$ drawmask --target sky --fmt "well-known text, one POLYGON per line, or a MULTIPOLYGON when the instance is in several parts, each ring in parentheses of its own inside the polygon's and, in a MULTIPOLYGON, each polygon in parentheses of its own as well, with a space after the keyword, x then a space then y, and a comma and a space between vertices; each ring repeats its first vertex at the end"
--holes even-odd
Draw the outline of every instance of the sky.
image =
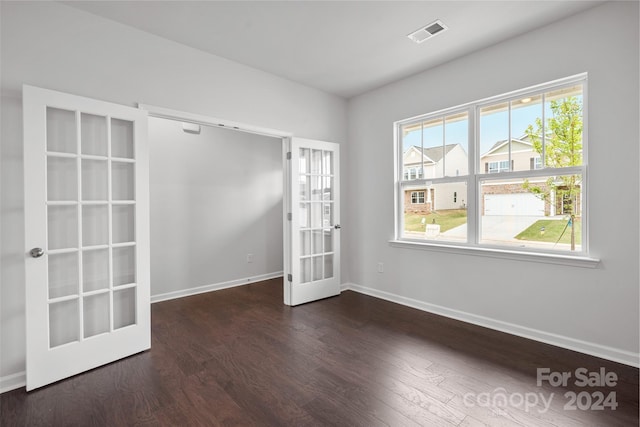
MULTIPOLYGON (((508 139, 509 131, 509 117, 507 109, 482 115, 480 121, 480 155, 484 154, 498 141, 508 139)), ((535 125, 535 119, 542 116, 542 102, 534 101, 529 104, 522 104, 518 107, 513 106, 511 112, 511 138, 519 138, 525 135, 526 128, 531 124, 535 125)), ((468 153, 468 119, 459 121, 448 123, 444 126, 444 144, 460 144, 468 153)), ((443 142, 443 125, 439 125, 424 128, 424 148, 441 146, 443 142)), ((420 129, 406 135, 403 140, 403 151, 413 145, 420 146, 421 142, 420 129)), ((549 102, 545 102, 545 117, 551 117, 552 113, 549 102)))

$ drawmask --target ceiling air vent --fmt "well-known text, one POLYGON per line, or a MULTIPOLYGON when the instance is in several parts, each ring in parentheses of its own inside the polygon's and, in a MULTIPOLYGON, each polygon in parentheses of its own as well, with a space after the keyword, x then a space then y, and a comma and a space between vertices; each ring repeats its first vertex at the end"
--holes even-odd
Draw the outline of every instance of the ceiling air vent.
POLYGON ((416 43, 421 43, 429 38, 434 36, 442 32, 448 28, 439 20, 437 20, 411 33, 407 37, 416 43))

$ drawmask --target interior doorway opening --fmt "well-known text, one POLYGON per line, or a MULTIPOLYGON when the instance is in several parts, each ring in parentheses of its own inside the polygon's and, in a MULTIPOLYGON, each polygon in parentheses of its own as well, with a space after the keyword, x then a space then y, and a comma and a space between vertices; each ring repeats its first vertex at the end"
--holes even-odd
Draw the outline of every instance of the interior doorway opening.
POLYGON ((225 126, 181 121, 180 117, 168 118, 155 117, 151 111, 149 121, 150 171, 151 301, 155 302, 259 281, 282 276, 284 272, 283 234, 284 174, 282 158, 283 137, 244 131, 237 126, 225 126))

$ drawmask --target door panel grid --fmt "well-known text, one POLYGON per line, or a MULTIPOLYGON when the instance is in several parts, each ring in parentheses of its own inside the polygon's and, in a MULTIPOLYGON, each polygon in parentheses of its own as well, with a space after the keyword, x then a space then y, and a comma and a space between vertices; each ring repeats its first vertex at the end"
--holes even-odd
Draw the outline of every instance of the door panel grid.
POLYGON ((333 152, 319 149, 299 148, 298 178, 300 194, 299 216, 300 220, 300 259, 300 283, 305 283, 327 279, 333 277, 333 229, 334 225, 333 220, 333 152))
POLYGON ((48 275, 49 349, 86 339, 134 324, 136 320, 135 297, 136 276, 134 247, 135 243, 135 149, 133 137, 133 122, 94 114, 46 107, 46 168, 47 232, 46 257, 48 275), (124 284, 128 289, 118 290, 124 284))

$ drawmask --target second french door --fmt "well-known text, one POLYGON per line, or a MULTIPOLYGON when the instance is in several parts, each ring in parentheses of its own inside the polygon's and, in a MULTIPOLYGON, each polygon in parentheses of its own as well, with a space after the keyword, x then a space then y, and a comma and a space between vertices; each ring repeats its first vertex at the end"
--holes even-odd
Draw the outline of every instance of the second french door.
POLYGON ((289 228, 291 245, 290 258, 290 273, 285 284, 285 305, 297 305, 340 294, 340 214, 339 145, 334 143, 298 138, 291 138, 289 173, 291 209, 289 228))

